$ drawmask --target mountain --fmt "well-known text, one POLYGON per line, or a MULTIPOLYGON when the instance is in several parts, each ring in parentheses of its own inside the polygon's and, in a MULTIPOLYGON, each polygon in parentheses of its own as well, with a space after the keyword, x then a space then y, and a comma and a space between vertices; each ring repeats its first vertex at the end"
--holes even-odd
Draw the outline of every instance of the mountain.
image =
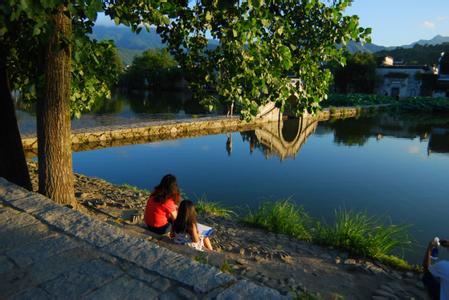
MULTIPOLYGON (((151 28, 149 32, 143 30, 138 34, 131 32, 128 27, 122 26, 104 26, 96 25, 93 29, 92 38, 99 40, 113 40, 118 48, 122 59, 125 65, 131 64, 134 57, 149 48, 161 48, 165 47, 155 29, 151 28)), ((360 43, 351 41, 346 46, 351 53, 363 51, 364 52, 375 53, 381 55, 392 55, 393 57, 400 58, 417 63, 422 63, 431 64, 436 63, 436 55, 438 51, 447 51, 447 46, 443 47, 443 43, 449 43, 449 37, 438 35, 429 40, 420 40, 410 44, 394 47, 386 47, 370 43, 362 45, 360 43), (417 46, 423 47, 425 48, 417 48, 417 46), (404 50, 410 50, 409 52, 404 50), (422 53, 429 52, 426 54, 422 53)), ((209 47, 212 49, 218 45, 218 41, 214 40, 209 40, 209 47)))
POLYGON ((449 43, 449 36, 444 36, 438 35, 433 38, 429 40, 422 39, 417 41, 410 44, 390 47, 387 47, 369 43, 364 45, 359 44, 361 43, 351 41, 347 44, 347 48, 349 52, 353 53, 358 52, 363 52, 376 53, 382 51, 391 51, 395 49, 401 49, 399 48, 408 49, 412 48, 417 45, 424 46, 428 45, 429 46, 434 46, 449 43))
POLYGON ((346 46, 346 47, 350 53, 361 52, 366 52, 373 53, 387 49, 386 47, 377 45, 375 44, 369 43, 362 45, 362 44, 358 42, 350 41, 346 46))
POLYGON ((143 30, 138 34, 132 32, 128 27, 122 26, 94 26, 92 35, 92 38, 99 40, 113 40, 118 48, 121 48, 133 50, 143 51, 150 48, 163 48, 164 46, 160 37, 156 32, 155 28, 151 28, 149 32, 143 30))
POLYGON ((410 48, 416 45, 416 44, 421 45, 437 45, 445 43, 449 43, 449 36, 444 36, 438 35, 433 38, 429 40, 424 40, 422 39, 409 45, 402 46, 400 47, 406 48, 410 48))

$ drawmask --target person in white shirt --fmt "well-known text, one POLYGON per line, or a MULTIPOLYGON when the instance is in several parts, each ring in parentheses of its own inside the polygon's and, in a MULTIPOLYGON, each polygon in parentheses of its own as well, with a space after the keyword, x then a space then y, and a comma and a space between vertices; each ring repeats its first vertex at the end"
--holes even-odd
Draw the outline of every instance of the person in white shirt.
MULTIPOLYGON (((442 260, 436 263, 431 264, 431 257, 432 249, 437 246, 434 241, 431 241, 427 247, 423 262, 423 267, 424 271, 423 282, 427 289, 431 299, 438 300, 449 300, 449 261, 445 260, 442 260)), ((449 240, 441 240, 440 243, 441 246, 449 249, 449 240)))

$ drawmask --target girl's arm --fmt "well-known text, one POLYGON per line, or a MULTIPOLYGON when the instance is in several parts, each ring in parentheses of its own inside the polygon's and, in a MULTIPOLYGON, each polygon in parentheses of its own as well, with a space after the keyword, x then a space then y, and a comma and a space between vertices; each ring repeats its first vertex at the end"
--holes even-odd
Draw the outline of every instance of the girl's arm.
POLYGON ((177 217, 177 210, 172 211, 170 214, 170 218, 171 216, 172 221, 175 221, 177 217))
POLYGON ((192 242, 194 242, 195 243, 200 241, 200 239, 196 223, 194 224, 192 224, 192 228, 189 230, 191 231, 190 234, 192 238, 192 242))

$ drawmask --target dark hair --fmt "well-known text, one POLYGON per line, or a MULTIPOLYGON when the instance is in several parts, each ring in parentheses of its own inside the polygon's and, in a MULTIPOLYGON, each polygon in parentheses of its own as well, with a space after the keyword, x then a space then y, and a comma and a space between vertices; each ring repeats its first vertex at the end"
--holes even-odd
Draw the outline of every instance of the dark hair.
POLYGON ((188 200, 183 200, 180 204, 178 211, 178 214, 173 227, 175 233, 183 233, 185 232, 191 234, 190 231, 193 225, 197 223, 197 216, 196 212, 195 207, 192 201, 188 200))
POLYGON ((160 184, 155 187, 153 192, 154 200, 157 202, 164 203, 167 199, 172 198, 174 201, 176 205, 178 205, 180 200, 180 192, 177 183, 176 177, 170 174, 166 174, 161 180, 160 184))

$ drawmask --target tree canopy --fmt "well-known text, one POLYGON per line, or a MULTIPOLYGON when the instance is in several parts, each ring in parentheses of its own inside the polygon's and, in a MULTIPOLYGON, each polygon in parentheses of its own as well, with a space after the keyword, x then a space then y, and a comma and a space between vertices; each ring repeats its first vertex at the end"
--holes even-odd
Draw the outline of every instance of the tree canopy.
POLYGON ((326 95, 331 79, 331 74, 327 66, 332 63, 345 64, 345 50, 338 44, 345 44, 350 40, 369 41, 370 29, 359 28, 358 16, 344 16, 342 11, 351 4, 351 0, 322 1, 318 0, 306 0, 302 1, 290 0, 247 0, 241 1, 207 0, 197 2, 191 6, 179 6, 169 24, 159 25, 158 30, 183 68, 195 76, 192 85, 196 96, 200 97, 211 109, 219 102, 233 101, 241 108, 240 112, 244 118, 249 119, 257 114, 258 107, 272 100, 282 109, 288 106, 289 110, 299 115, 305 111, 312 112, 319 108, 319 103, 326 95), (219 41, 218 46, 212 50, 208 45, 208 36, 219 41), (211 86, 216 89, 218 96, 208 95, 205 91, 205 86, 211 86), (301 79, 295 84, 291 84, 290 75, 301 79), (293 94, 298 101, 291 102, 287 101, 293 94))
POLYGON ((170 87, 182 78, 181 70, 178 68, 178 64, 166 49, 148 49, 141 54, 135 57, 131 66, 126 71, 120 81, 120 85, 124 86, 124 87, 137 89, 152 88, 161 89, 170 87))
POLYGON ((337 66, 334 71, 334 81, 337 92, 342 93, 365 93, 370 94, 374 92, 376 81, 376 59, 373 54, 361 52, 357 52, 349 57, 345 66, 337 66))

